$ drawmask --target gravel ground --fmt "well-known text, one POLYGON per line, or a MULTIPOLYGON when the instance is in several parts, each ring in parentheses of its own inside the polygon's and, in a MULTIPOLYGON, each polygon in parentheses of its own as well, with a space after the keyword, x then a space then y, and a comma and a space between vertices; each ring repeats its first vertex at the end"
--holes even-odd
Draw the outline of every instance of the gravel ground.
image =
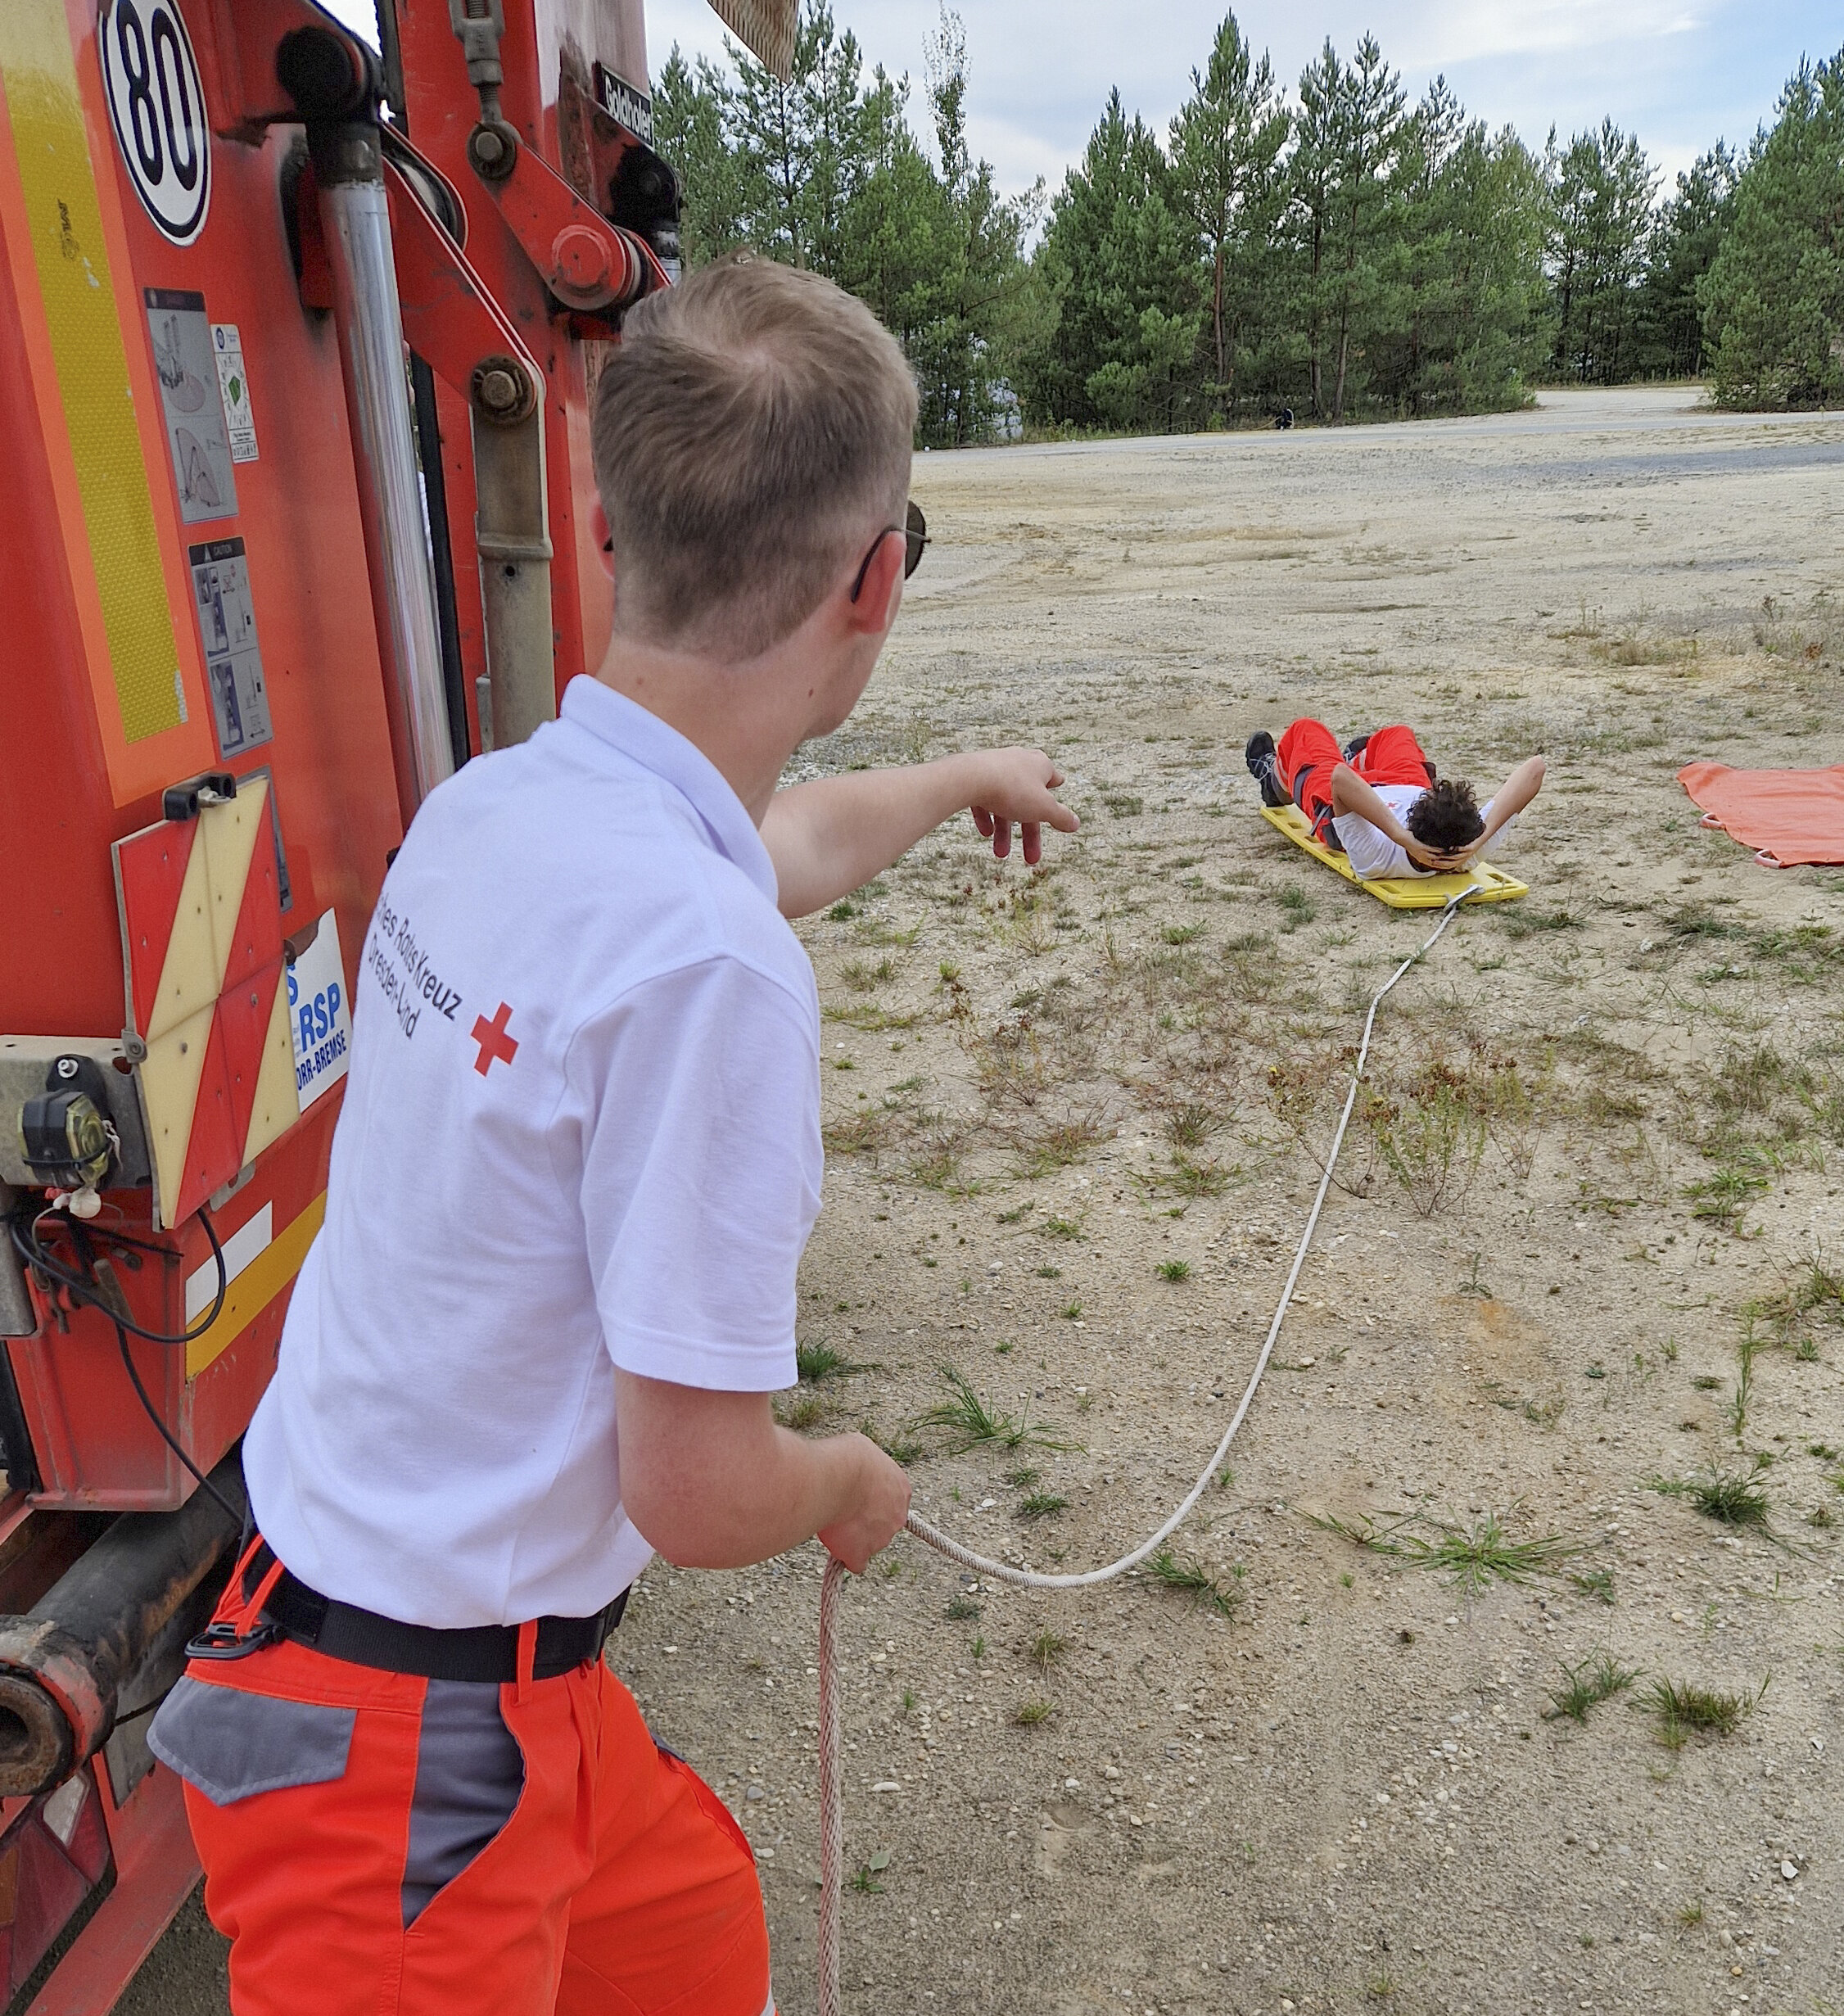
MULTIPOLYGON (((1051 748, 1085 824, 1034 875, 949 831, 805 933, 826 1006, 829 1197, 802 1277, 810 1370, 784 1414, 814 1431, 866 1423, 911 1458, 919 1507, 989 1553, 1065 1569, 1105 1560, 1155 1526, 1216 1444, 1282 1286, 1370 993, 1425 932, 1308 862, 1256 819, 1242 741, 1309 710, 1345 733, 1408 718, 1446 771, 1487 782, 1541 747, 1551 780, 1502 857, 1531 896, 1465 915, 1383 1009, 1376 1072, 1267 1381, 1172 1565, 1200 1589, 1143 1575, 1085 1596, 1023 1597, 899 1541, 846 1602, 847 2007, 853 2011, 1562 2013, 1819 2016, 1841 2000, 1844 1341, 1844 874, 1767 870, 1697 821, 1673 775, 1693 756, 1763 766, 1842 761, 1837 554, 1844 419, 1717 417, 1669 391, 1562 395, 1503 419, 929 456, 915 482, 936 536, 884 667, 852 725, 802 757, 803 775, 1006 739, 1051 748), (984 1404, 997 1441, 926 1424, 952 1367, 984 1404), (1616 1690, 1575 1720, 1552 1697, 1601 1660, 1616 1690), (1728 1521, 1683 1488, 1728 1479, 1728 1521), (1661 1713, 1661 1684, 1714 1697, 1661 1713)), ((720 1786, 758 1848, 787 2016, 814 2007, 816 1551, 734 1575, 649 1569, 612 1653, 660 1732, 720 1786)), ((222 2009, 222 1950, 193 1903, 121 2006, 142 2016, 222 2009)))

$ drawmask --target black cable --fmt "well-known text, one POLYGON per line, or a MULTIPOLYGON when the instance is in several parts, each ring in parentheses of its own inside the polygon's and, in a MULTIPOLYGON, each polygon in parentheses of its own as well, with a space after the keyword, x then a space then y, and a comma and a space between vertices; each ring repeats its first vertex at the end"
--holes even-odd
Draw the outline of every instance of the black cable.
MULTIPOLYGON (((198 1214, 211 1247, 218 1277, 217 1289, 210 1308, 200 1324, 174 1335, 146 1329, 119 1309, 94 1286, 93 1256, 90 1250, 91 1232, 83 1223, 47 1211, 36 1214, 27 1227, 16 1216, 7 1222, 13 1245, 25 1263, 61 1285, 83 1303, 102 1310, 130 1333, 143 1340, 164 1345, 188 1345, 201 1338, 219 1318, 228 1295, 228 1278, 226 1259, 207 1208, 201 1206, 198 1214), (88 1277, 68 1272, 52 1259, 38 1236, 38 1226, 49 1218, 70 1235, 91 1271, 88 1277)), ((171 1250, 111 1233, 108 1237, 142 1250, 168 1254, 171 1250)))
POLYGON ((200 1486, 221 1508, 233 1526, 241 1530, 243 1515, 224 1498, 169 1431, 148 1394, 131 1354, 127 1327, 112 1310, 107 1312, 114 1326, 123 1363, 140 1404, 159 1435, 200 1486))
MULTIPOLYGON (((217 1272, 217 1288, 210 1309, 201 1323, 177 1335, 151 1331, 133 1322, 103 1290, 97 1275, 93 1234, 81 1221, 63 1218, 57 1221, 70 1236, 88 1274, 73 1274, 52 1260, 38 1235, 38 1227, 51 1213, 39 1213, 26 1227, 17 1216, 9 1218, 8 1227, 14 1246, 27 1264, 64 1287, 77 1301, 103 1313, 114 1328, 122 1359, 138 1402, 160 1437, 197 1484, 223 1511, 233 1526, 241 1528, 243 1515, 226 1499, 170 1432, 147 1390, 132 1355, 129 1335, 162 1346, 188 1346, 208 1331, 221 1313, 228 1292, 228 1264, 208 1209, 201 1206, 199 1215, 212 1250, 217 1272)), ((120 1235, 121 1243, 165 1254, 169 1250, 120 1235)))

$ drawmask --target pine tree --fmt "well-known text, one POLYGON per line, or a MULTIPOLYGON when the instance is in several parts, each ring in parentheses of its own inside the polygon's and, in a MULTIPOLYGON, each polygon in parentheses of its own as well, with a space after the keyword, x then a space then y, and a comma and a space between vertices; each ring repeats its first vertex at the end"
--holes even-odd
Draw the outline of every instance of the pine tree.
POLYGON ((1559 374, 1585 382, 1611 383, 1630 373, 1638 288, 1650 224, 1655 174, 1635 138, 1623 133, 1607 119, 1598 131, 1576 134, 1566 150, 1558 151, 1552 131, 1546 165, 1551 186, 1550 260, 1556 303, 1555 367, 1559 374))
POLYGON ((1197 386, 1195 355, 1203 319, 1199 251, 1195 232, 1171 201, 1171 170, 1156 138, 1137 115, 1129 122, 1116 89, 1090 139, 1081 168, 1071 170, 1055 201, 1037 264, 1053 310, 1050 326, 1025 365, 1026 391, 1033 410, 1056 421, 1131 428, 1174 428, 1194 413, 1197 386))
POLYGON ((1713 361, 1714 394, 1720 404, 1772 408, 1830 405, 1844 398, 1844 51, 1815 69, 1804 62, 1783 92, 1773 129, 1756 134, 1735 192, 1733 224, 1699 290, 1713 361))
POLYGON ((1730 228, 1734 213, 1738 168, 1733 152, 1720 142, 1677 177, 1676 192, 1656 211, 1646 257, 1646 272, 1636 311, 1638 369, 1646 373, 1682 377, 1697 374, 1707 362, 1699 288, 1730 228))
POLYGON ((682 206, 680 231, 683 257, 687 266, 698 265, 749 242, 748 224, 759 204, 752 199, 739 160, 728 141, 728 121, 734 96, 729 82, 708 58, 699 57, 694 70, 675 45, 655 84, 653 100, 655 146, 680 175, 682 206))
POLYGON ((906 123, 908 84, 875 69, 867 79, 856 38, 838 30, 827 0, 806 0, 789 80, 780 80, 745 51, 726 43, 733 77, 703 60, 694 70, 675 49, 662 72, 654 101, 658 146, 685 180, 684 250, 692 265, 739 246, 820 272, 866 301, 902 343, 919 381, 919 441, 947 445, 992 436, 1006 401, 1001 380, 1013 352, 1028 276, 1023 250, 1038 192, 1012 203, 999 197, 990 164, 973 161, 965 140, 965 41, 958 17, 945 11, 932 56, 929 103, 943 163, 938 175, 906 123))
POLYGON ((1388 70, 1374 37, 1366 34, 1342 75, 1342 89, 1335 103, 1335 174, 1327 239, 1330 283, 1326 333, 1336 364, 1332 419, 1343 419, 1353 356, 1383 310, 1383 261, 1392 224, 1393 188, 1402 141, 1404 100, 1399 75, 1388 70))
POLYGON ((1470 411, 1514 405, 1528 397, 1525 383, 1539 361, 1546 335, 1543 320, 1543 224, 1546 193, 1539 166, 1509 128, 1494 138, 1481 122, 1468 122, 1442 76, 1437 78, 1405 126, 1399 160, 1398 226, 1383 267, 1390 301, 1389 323, 1371 338, 1371 377, 1375 387, 1399 415, 1470 411))
POLYGON ((1193 94, 1173 121, 1169 142, 1173 192, 1199 235, 1209 264, 1210 391, 1220 413, 1235 411, 1240 372, 1276 314, 1274 233, 1286 195, 1280 160, 1291 128, 1266 53, 1254 60, 1232 13, 1220 24, 1205 71, 1192 70, 1193 94))

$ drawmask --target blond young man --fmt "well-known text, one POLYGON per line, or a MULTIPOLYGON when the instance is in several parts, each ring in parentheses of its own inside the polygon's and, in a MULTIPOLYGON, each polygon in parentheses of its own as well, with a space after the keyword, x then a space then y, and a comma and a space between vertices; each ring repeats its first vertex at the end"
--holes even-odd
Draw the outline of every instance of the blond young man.
POLYGON ((904 1473, 861 1435, 807 1442, 775 1425, 769 1394, 793 1382, 796 1268, 820 1201, 819 1013, 812 970, 785 921, 855 888, 941 820, 968 806, 1003 856, 1015 824, 1035 859, 1043 825, 1074 829, 1046 757, 1014 749, 777 789, 792 750, 842 723, 868 682, 924 536, 906 509, 915 395, 900 350, 863 307, 814 276, 751 262, 707 269, 637 308, 599 385, 593 444, 616 599, 608 655, 527 744, 475 762, 427 801, 387 878, 361 960, 350 1078, 333 1149, 325 1227, 294 1291, 276 1379, 251 1429, 245 1457, 255 1529, 209 1637, 155 1724, 154 1747, 184 1778, 213 1919, 228 1936, 237 2016, 758 2015, 772 2006, 762 1905, 748 1846, 717 1798, 653 1739, 599 1655, 631 1582, 655 1548, 680 1565, 730 1568, 815 1537, 861 1572, 906 1515, 904 1473), (397 1016, 405 959, 439 974, 454 1012, 397 1016))

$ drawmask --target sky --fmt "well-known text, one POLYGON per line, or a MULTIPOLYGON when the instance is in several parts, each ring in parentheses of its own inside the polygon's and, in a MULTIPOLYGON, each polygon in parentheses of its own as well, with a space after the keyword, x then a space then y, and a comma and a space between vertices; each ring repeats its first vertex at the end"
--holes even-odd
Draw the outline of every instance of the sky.
MULTIPOLYGON (((1565 138, 1608 116, 1638 136, 1665 183, 1720 138, 1743 142, 1765 119, 1802 54, 1821 61, 1844 45, 1844 19, 1833 0, 1249 0, 1236 11, 1246 39, 1271 52, 1277 75, 1291 85, 1328 35, 1344 57, 1367 29, 1413 97, 1441 72, 1470 113, 1496 128, 1508 123, 1539 150, 1552 125, 1565 138)), ((1080 156, 1111 86, 1160 131, 1189 92, 1191 70, 1205 62, 1223 0, 959 0, 968 45, 969 136, 974 151, 993 162, 1001 188, 1015 193, 1042 175, 1053 192, 1080 156)), ((836 22, 856 33, 870 62, 923 83, 925 41, 939 20, 939 0, 832 0, 836 22)), ((721 60, 725 29, 703 0, 647 0, 649 55, 656 73, 675 44, 721 60)), ((373 0, 329 0, 334 13, 370 26, 373 0)))

